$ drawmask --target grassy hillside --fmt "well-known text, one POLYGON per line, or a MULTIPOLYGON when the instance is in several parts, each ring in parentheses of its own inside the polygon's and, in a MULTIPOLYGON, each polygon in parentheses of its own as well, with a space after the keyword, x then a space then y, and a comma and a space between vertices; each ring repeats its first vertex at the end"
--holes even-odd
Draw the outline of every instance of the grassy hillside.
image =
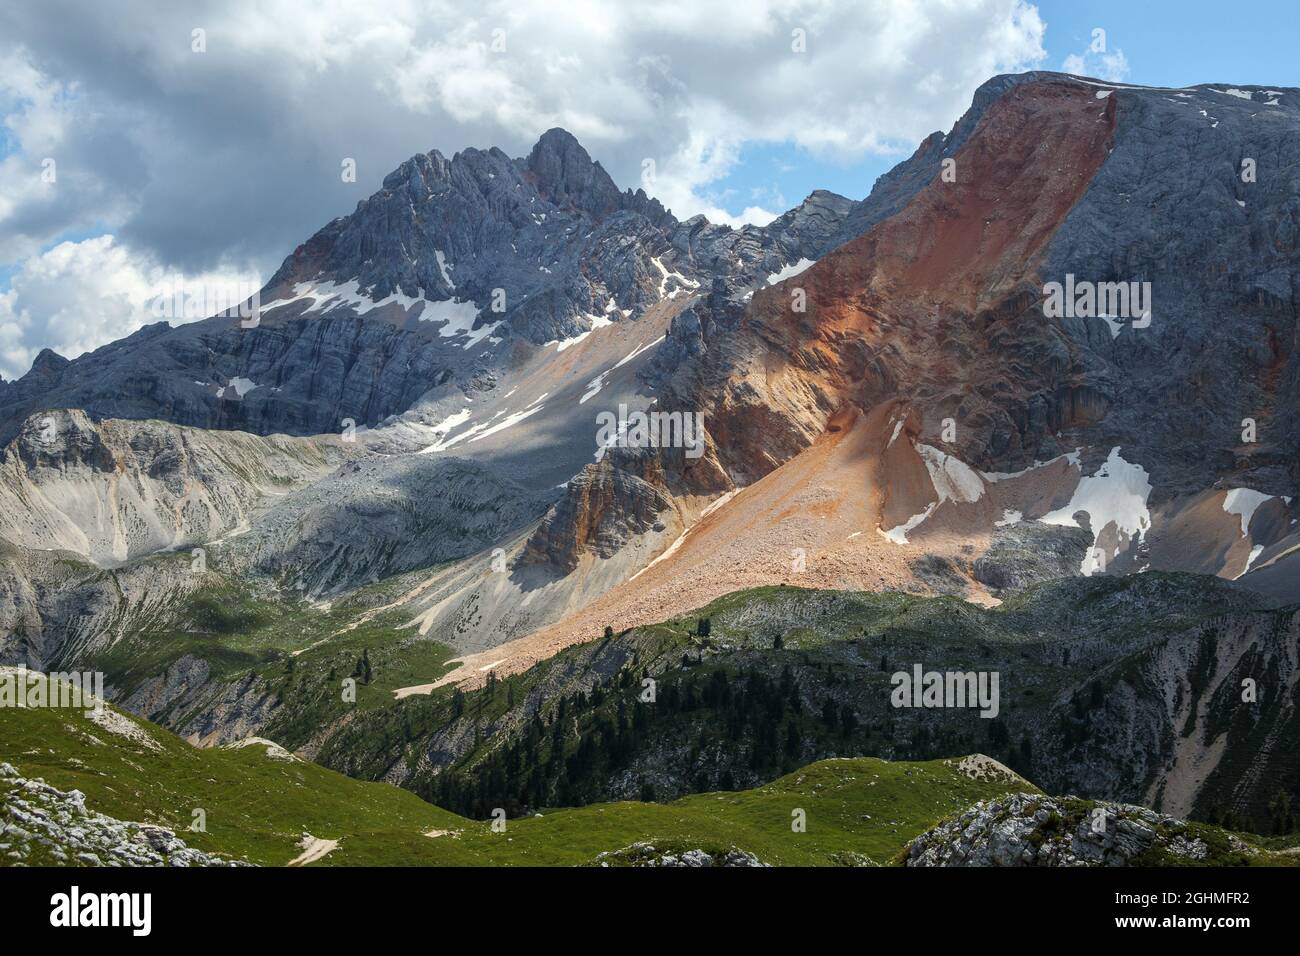
POLYGON ((393 786, 354 780, 306 761, 287 759, 261 744, 228 749, 199 750, 149 722, 121 714, 109 727, 93 721, 78 709, 7 709, 0 724, 0 760, 63 790, 81 789, 90 809, 121 819, 156 823, 174 830, 193 847, 268 865, 281 865, 298 856, 302 834, 341 842, 319 865, 579 865, 593 862, 598 854, 647 840, 661 846, 712 850, 739 847, 774 865, 825 865, 890 861, 909 840, 944 817, 982 799, 1012 790, 1035 789, 1019 778, 979 780, 962 771, 955 761, 893 764, 869 758, 822 761, 753 791, 692 796, 669 804, 612 803, 507 820, 505 833, 493 832, 489 823, 458 817, 393 786), (195 808, 206 810, 207 832, 189 831, 195 808), (792 813, 801 808, 806 815, 806 832, 792 832, 792 813))
MULTIPOLYGON (((364 648, 380 648, 395 642, 398 626, 410 617, 383 613, 362 621, 362 615, 386 595, 383 585, 362 589, 332 605, 314 605, 293 589, 273 586, 264 580, 237 578, 213 569, 201 575, 189 575, 189 554, 155 555, 124 570, 92 571, 93 576, 113 582, 120 575, 151 576, 156 585, 134 601, 123 601, 112 629, 123 636, 108 647, 76 654, 77 668, 103 670, 110 684, 126 695, 185 656, 205 662, 212 678, 235 677, 251 672, 273 676, 285 668, 290 656, 306 654, 328 641, 334 651, 354 651, 358 657, 364 648)), ((439 644, 439 653, 444 660, 451 652, 439 644)))

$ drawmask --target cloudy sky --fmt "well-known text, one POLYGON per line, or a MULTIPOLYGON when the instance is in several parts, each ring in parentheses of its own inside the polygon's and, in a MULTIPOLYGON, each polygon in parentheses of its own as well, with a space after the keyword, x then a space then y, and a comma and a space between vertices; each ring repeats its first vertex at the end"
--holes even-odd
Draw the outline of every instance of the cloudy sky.
POLYGON ((1299 86, 1291 0, 1265 0, 1228 17, 1221 4, 1182 2, 1178 16, 1119 0, 1082 5, 1064 0, 656 0, 652 3, 569 0, 562 4, 494 0, 358 3, 353 0, 228 0, 185 3, 8 0, 0 10, 0 376, 23 375, 42 346, 73 358, 153 320, 147 304, 180 273, 189 281, 256 282, 269 276, 294 246, 377 188, 385 173, 416 152, 496 145, 519 156, 551 125, 570 129, 623 186, 639 184, 643 159, 656 160, 655 194, 682 218, 700 212, 720 222, 765 222, 820 186, 857 198, 930 131, 950 128, 979 83, 996 73, 1044 67, 1162 86, 1211 81, 1299 86), (356 183, 342 182, 340 163, 356 160, 356 183), (1092 49, 1095 28, 1105 29, 1105 50, 1092 49))

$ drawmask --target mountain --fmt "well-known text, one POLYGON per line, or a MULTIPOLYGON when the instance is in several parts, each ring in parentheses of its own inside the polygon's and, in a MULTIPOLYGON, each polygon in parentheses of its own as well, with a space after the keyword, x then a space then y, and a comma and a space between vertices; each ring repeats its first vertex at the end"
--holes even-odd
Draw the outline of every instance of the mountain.
MULTIPOLYGON (((879 500, 879 529, 907 542, 996 533, 997 520, 1049 518, 1060 526, 1087 509, 1097 555, 1079 566, 1125 572, 1165 566, 1235 577, 1293 560, 1298 444, 1291 417, 1273 413, 1296 398, 1295 243, 1284 233, 1294 212, 1295 167, 1281 158, 1266 187, 1251 193, 1221 150, 1230 141, 1243 157, 1274 156, 1297 136, 1295 94, 1273 97, 1209 87, 1180 91, 1117 89, 1073 78, 1030 74, 1003 89, 983 110, 970 137, 953 153, 955 182, 935 176, 904 208, 778 287, 761 290, 701 363, 678 370, 659 398, 665 407, 702 408, 721 469, 748 493, 824 438, 834 417, 856 407, 886 439, 875 456, 884 472, 859 471, 879 500), (1044 286, 1072 275, 1082 281, 1152 283, 1150 325, 1044 315, 1044 286), (1258 442, 1241 440, 1245 420, 1256 423, 1258 442), (872 416, 887 403, 897 403, 887 424, 872 416), (802 290, 807 311, 792 311, 793 292, 802 290), (993 483, 1009 493, 990 509, 993 483), (1221 334, 1226 315, 1234 334, 1221 334)), ((1283 601, 1296 599, 1294 572, 1287 586, 1268 589, 1283 601)))
POLYGON ((527 158, 511 160, 499 150, 465 150, 448 160, 435 150, 404 162, 351 215, 331 222, 291 253, 260 293, 260 318, 253 329, 237 314, 172 328, 164 321, 73 361, 44 352, 29 373, 0 394, 0 438, 11 438, 18 422, 39 408, 76 407, 98 417, 159 418, 199 427, 307 434, 342 430, 344 418, 369 427, 402 412, 440 385, 474 393, 490 389, 503 370, 549 343, 563 342, 614 321, 640 322, 646 313, 726 273, 748 282, 827 249, 854 203, 829 193, 818 193, 765 229, 716 227, 699 218, 681 223, 642 191, 620 193, 608 175, 569 133, 555 128, 542 136, 527 158))
MULTIPOLYGON (((781 285, 757 291, 745 304, 712 298, 694 308, 718 334, 695 347, 702 359, 683 364, 668 342, 657 353, 672 357, 670 380, 656 392, 665 408, 702 409, 712 443, 704 460, 666 471, 680 492, 740 492, 658 566, 601 608, 601 617, 635 623, 686 605, 660 602, 715 597, 734 587, 787 580, 793 548, 802 550, 807 579, 829 586, 906 587, 918 577, 905 566, 926 552, 959 570, 951 586, 975 601, 998 596, 975 570, 982 548, 1043 528, 1021 529, 1035 518, 1069 528, 1084 509, 1092 540, 1075 567, 1086 573, 1178 568, 1243 580, 1285 604, 1297 599, 1296 435, 1291 417, 1272 412, 1296 398, 1295 245, 1284 232, 1293 215, 1294 168, 1277 150, 1296 138, 1295 94, 1199 87, 1181 91, 1123 88, 1057 75, 1030 74, 988 84, 952 135, 953 183, 931 164, 930 178, 903 208, 781 285), (1079 282, 1151 282, 1153 315, 1148 323, 1045 315, 1045 286, 1079 282), (1239 164, 1222 159, 1229 140, 1240 157, 1278 156, 1267 187, 1247 195, 1239 164), (818 503, 817 522, 777 527, 792 494, 818 503), (878 529, 904 548, 894 554, 871 539, 878 529), (1221 334, 1223 315, 1232 315, 1233 335, 1221 334)), ((580 618, 556 626, 569 631, 599 622, 580 618)))
MULTIPOLYGON (((356 779, 391 782, 464 815, 760 788, 803 765, 838 757, 931 761, 985 752, 1049 791, 1272 832, 1279 794, 1300 794, 1294 699, 1300 571, 1300 378, 1297 295, 1300 290, 1300 90, 1209 85, 1163 90, 1039 72, 990 79, 949 133, 934 133, 858 202, 821 190, 764 228, 679 220, 642 190, 623 190, 567 131, 548 130, 525 158, 473 149, 413 156, 376 193, 294 249, 260 294, 255 321, 225 314, 174 327, 163 321, 77 359, 43 352, 26 376, 0 386, 0 663, 103 672, 112 701, 209 749, 257 736, 356 779), (892 707, 889 678, 912 664, 1000 674, 1005 701, 997 718, 892 707), (647 711, 635 692, 649 678, 667 693, 647 711)), ((605 862, 642 861, 634 848, 605 862)))

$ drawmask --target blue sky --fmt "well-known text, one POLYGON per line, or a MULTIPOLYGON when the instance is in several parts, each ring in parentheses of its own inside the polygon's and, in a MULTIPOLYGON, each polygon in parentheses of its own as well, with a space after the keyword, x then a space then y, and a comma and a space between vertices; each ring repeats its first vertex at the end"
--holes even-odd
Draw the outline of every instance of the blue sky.
MULTIPOLYGON (((1129 69, 1124 81, 1140 85, 1180 87, 1205 83, 1300 86, 1300 3, 1295 0, 1263 0, 1235 5, 1205 0, 1154 2, 1150 0, 1045 0, 1036 4, 1046 25, 1044 70, 1061 70, 1067 56, 1080 53, 1090 45, 1093 28, 1104 28, 1109 48, 1122 50, 1129 69)), ((740 163, 713 185, 716 202, 735 216, 750 204, 781 211, 798 203, 814 189, 824 188, 858 200, 866 195, 877 178, 906 156, 871 156, 849 165, 821 159, 788 144, 754 144, 742 150, 740 163)))

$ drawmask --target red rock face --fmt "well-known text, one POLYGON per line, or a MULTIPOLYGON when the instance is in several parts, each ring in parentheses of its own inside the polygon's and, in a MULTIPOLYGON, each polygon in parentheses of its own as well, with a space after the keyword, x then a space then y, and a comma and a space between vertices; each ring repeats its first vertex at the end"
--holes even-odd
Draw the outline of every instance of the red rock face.
POLYGON ((671 500, 663 486, 663 477, 657 458, 646 455, 621 455, 620 467, 615 466, 612 456, 588 466, 570 481, 566 497, 550 510, 539 527, 526 544, 523 561, 532 564, 548 564, 568 573, 576 569, 581 555, 587 553, 609 558, 632 538, 649 530, 656 522, 657 516, 671 507, 671 500))
POLYGON ((750 357, 717 393, 708 423, 727 464, 744 475, 761 474, 815 437, 836 408, 848 402, 866 409, 897 396, 911 397, 922 420, 917 431, 934 443, 944 417, 959 420, 964 431, 953 449, 972 462, 984 458, 994 424, 1007 422, 1031 391, 1052 392, 1056 426, 1093 420, 1105 412, 1092 395, 1069 377, 1070 347, 1038 309, 1038 267, 1048 242, 1104 161, 1116 127, 1115 99, 1098 100, 1091 89, 1066 82, 1042 82, 1014 88, 989 107, 973 135, 956 156, 950 177, 936 167, 934 179, 898 214, 835 251, 795 278, 757 292, 739 334, 749 340, 750 357), (796 311, 795 296, 806 296, 806 311, 796 311))

